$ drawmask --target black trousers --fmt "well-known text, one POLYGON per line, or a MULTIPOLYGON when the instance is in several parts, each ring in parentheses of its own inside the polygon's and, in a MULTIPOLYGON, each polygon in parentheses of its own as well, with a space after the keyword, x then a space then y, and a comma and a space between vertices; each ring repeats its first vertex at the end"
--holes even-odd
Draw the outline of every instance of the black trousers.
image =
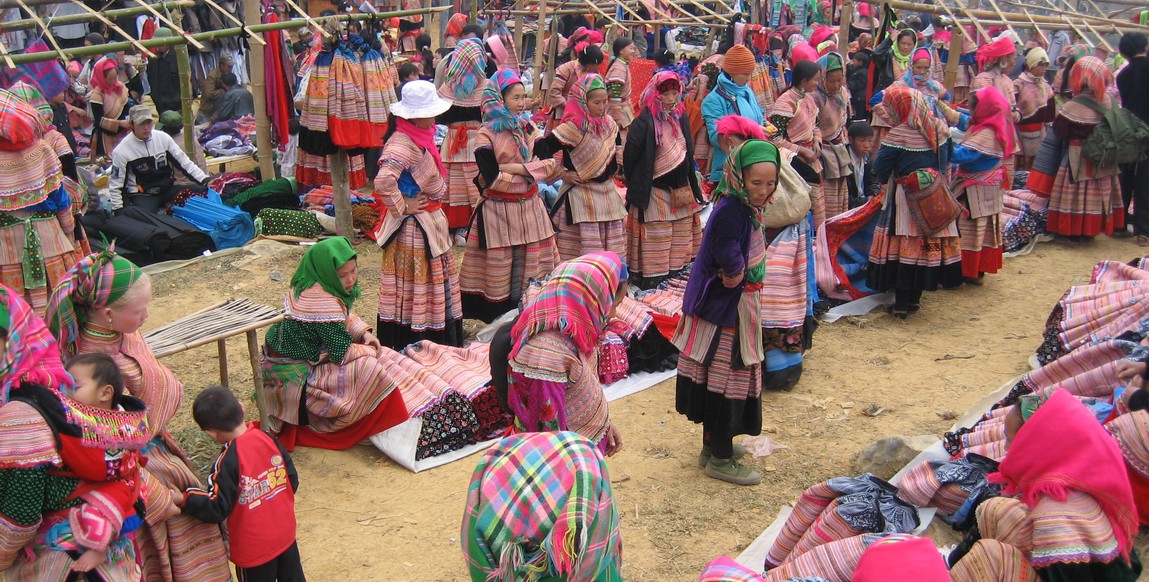
POLYGON ((236 568, 238 582, 306 582, 296 541, 290 547, 270 562, 251 568, 236 568))
POLYGON ((1134 203, 1134 210, 1128 221, 1133 225, 1133 231, 1135 235, 1149 236, 1149 160, 1144 160, 1136 164, 1121 165, 1120 171, 1120 185, 1124 208, 1128 209, 1130 202, 1134 203))

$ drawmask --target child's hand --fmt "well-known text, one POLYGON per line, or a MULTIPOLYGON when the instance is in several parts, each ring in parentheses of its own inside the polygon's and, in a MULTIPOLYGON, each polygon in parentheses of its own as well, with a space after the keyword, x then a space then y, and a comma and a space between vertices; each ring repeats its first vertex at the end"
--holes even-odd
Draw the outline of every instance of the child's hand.
POLYGON ((173 503, 176 507, 181 508, 184 506, 185 500, 184 496, 184 492, 176 488, 171 488, 172 497, 173 503))
POLYGON ((87 550, 71 565, 71 571, 80 572, 89 572, 104 562, 106 558, 106 552, 95 550, 87 550))

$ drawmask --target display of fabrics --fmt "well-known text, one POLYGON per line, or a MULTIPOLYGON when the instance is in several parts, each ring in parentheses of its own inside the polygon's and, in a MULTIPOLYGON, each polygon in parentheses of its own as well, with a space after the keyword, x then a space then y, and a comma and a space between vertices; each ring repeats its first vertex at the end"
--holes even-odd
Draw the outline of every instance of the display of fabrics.
POLYGON ((358 35, 351 35, 320 52, 301 83, 301 90, 297 104, 301 110, 299 147, 305 152, 315 155, 330 155, 337 148, 368 148, 381 147, 390 105, 397 101, 394 89, 395 73, 394 62, 358 35))

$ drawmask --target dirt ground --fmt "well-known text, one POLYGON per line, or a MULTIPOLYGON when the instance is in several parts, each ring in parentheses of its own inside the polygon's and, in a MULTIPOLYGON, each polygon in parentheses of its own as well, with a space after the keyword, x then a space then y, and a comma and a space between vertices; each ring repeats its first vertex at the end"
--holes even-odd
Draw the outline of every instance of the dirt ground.
MULTIPOLYGON (((1039 344, 1048 311, 1069 286, 1086 282, 1097 260, 1130 260, 1141 250, 1130 242, 1103 238, 1076 247, 1043 244, 1031 255, 1006 260, 1004 271, 988 278, 986 286, 926 294, 921 312, 905 322, 877 313, 820 327, 801 382, 792 392, 764 395, 764 428, 769 437, 790 447, 749 463, 766 475, 759 487, 737 487, 706 478, 696 464, 701 437, 700 428, 674 412, 674 380, 613 403, 611 413, 624 438, 624 450, 608 463, 622 517, 623 575, 629 581, 695 580, 706 563, 721 555, 736 556, 774 519, 780 506, 794 501, 805 487, 833 476, 853 475, 852 463, 860 450, 877 439, 893 435, 941 434, 952 424, 951 413, 961 414, 983 396, 1028 369, 1025 362, 1039 344), (885 410, 875 418, 860 413, 871 403, 885 410)), ((312 580, 466 580, 466 571, 459 544, 459 530, 467 486, 477 455, 418 475, 410 473, 370 446, 357 446, 343 452, 301 448, 293 454, 302 481, 297 503, 300 547, 306 572, 312 580)), ((233 295, 279 306, 303 248, 262 241, 248 254, 212 258, 155 277, 156 294, 147 328, 159 326, 233 295)), ((203 347, 165 359, 186 386, 185 404, 218 376, 215 348, 203 347)), ((359 246, 363 297, 354 309, 367 321, 374 321, 378 292, 378 249, 368 242, 359 246)), ((203 470, 217 450, 192 424, 187 404, 170 428, 203 470)), ((250 396, 252 378, 242 337, 228 342, 232 387, 250 396)))

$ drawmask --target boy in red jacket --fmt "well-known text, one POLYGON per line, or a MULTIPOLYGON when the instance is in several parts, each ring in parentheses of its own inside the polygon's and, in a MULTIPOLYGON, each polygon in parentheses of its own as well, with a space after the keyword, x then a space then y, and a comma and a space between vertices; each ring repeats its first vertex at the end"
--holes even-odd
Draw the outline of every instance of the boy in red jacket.
POLYGON ((298 487, 298 477, 291 458, 275 438, 244 423, 244 409, 229 389, 213 385, 200 393, 193 402, 193 418, 203 431, 224 447, 214 466, 206 490, 191 489, 183 494, 182 513, 210 523, 228 522, 230 556, 241 582, 301 582, 305 580, 296 540, 296 521, 294 507, 294 494, 298 487))

